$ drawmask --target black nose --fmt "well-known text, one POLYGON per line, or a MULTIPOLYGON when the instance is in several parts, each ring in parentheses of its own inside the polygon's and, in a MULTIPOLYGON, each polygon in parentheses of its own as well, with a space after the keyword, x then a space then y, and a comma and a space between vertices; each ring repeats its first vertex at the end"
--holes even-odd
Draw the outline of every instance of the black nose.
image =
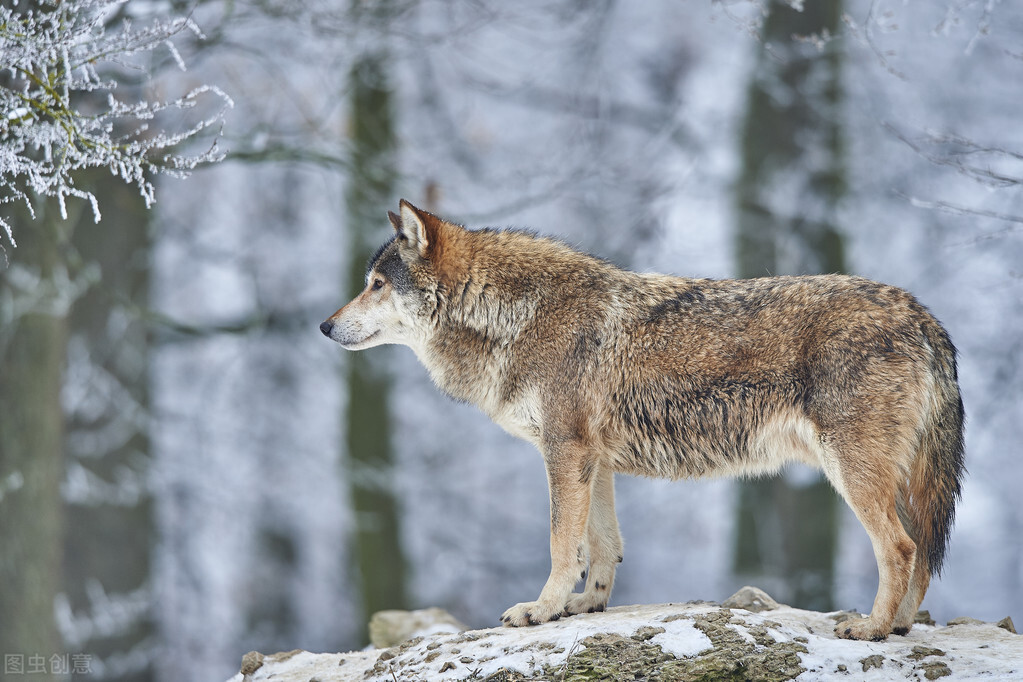
POLYGON ((321 332, 329 338, 333 329, 333 324, 328 320, 321 323, 319 327, 321 332))

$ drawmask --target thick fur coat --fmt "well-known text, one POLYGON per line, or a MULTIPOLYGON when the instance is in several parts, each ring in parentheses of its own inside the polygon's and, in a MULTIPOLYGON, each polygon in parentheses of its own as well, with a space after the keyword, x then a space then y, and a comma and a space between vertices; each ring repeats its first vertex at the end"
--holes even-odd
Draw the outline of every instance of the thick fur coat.
POLYGON ((957 382, 956 351, 941 324, 906 291, 860 278, 836 275, 715 281, 630 272, 553 240, 518 231, 465 229, 402 202, 400 215, 389 214, 396 234, 369 262, 365 291, 321 325, 322 332, 352 351, 392 342, 410 346, 444 393, 477 406, 508 431, 533 443, 544 457, 550 487, 552 572, 537 601, 512 606, 502 618, 509 626, 542 623, 564 615, 605 608, 623 551, 614 510, 613 474, 622 473, 671 478, 768 473, 793 459, 821 469, 867 529, 878 561, 880 585, 870 618, 845 621, 835 628, 839 636, 874 640, 909 631, 932 574, 941 569, 963 474, 963 409, 957 382), (582 575, 587 578, 582 593, 571 592, 582 575))

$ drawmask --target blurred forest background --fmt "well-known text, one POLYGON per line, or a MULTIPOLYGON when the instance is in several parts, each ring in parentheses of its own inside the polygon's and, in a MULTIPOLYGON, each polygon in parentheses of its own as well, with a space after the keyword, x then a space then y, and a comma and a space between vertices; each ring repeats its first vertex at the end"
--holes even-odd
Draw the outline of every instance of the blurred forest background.
MULTIPOLYGON (((75 179, 98 197, 104 219, 95 224, 87 202, 70 199, 66 221, 51 201, 36 201, 34 220, 12 205, 2 206, 18 240, 0 267, 0 654, 86 653, 92 680, 226 680, 248 650, 344 650, 364 645, 367 614, 382 608, 444 607, 472 627, 493 626, 506 606, 535 597, 549 570, 547 491, 541 458, 472 408, 443 399, 407 349, 389 347, 349 355, 321 336, 316 326, 361 287, 365 258, 391 231, 384 212, 403 198, 467 226, 527 226, 637 270, 712 277, 847 271, 910 289, 945 324, 961 352, 960 375, 968 416, 966 485, 946 569, 923 603, 935 617, 1023 618, 1023 396, 1023 11, 1000 0, 850 0, 590 1, 408 0, 130 2, 142 15, 189 14, 206 35, 174 38, 187 72, 165 50, 152 52, 153 80, 126 86, 157 93, 215 84, 235 101, 222 130, 226 159, 183 180, 159 178, 153 209, 119 178, 98 170, 75 179)), ((619 515, 627 549, 611 604, 723 599, 745 583, 797 607, 870 610, 877 572, 866 533, 816 473, 795 466, 774 479, 754 482, 618 479, 619 515)))

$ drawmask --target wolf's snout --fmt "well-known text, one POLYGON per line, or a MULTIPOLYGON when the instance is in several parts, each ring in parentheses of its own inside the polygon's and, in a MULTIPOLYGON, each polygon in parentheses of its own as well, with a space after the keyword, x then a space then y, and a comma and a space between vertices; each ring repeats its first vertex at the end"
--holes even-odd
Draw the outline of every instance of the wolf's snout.
POLYGON ((321 323, 319 327, 322 333, 329 338, 330 337, 334 327, 333 323, 328 320, 321 323))

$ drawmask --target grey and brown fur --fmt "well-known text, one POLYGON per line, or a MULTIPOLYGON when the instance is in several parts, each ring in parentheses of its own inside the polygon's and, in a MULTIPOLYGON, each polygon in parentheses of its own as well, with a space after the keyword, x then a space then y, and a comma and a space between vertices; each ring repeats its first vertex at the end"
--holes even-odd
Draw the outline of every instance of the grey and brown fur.
POLYGON ((953 344, 938 321, 906 291, 860 278, 835 275, 714 281, 629 272, 553 240, 517 231, 468 230, 401 202, 400 215, 389 214, 396 234, 369 263, 365 291, 321 325, 322 332, 352 351, 390 342, 410 346, 443 392, 476 405, 506 430, 533 443, 544 456, 550 490, 552 572, 537 600, 507 609, 502 621, 513 626, 542 623, 564 615, 604 609, 623 550, 614 508, 613 474, 621 473, 672 478, 771 473, 792 459, 820 468, 867 529, 879 565, 879 587, 870 617, 844 621, 835 628, 840 637, 875 640, 908 632, 932 576, 941 570, 963 474, 963 416, 953 344), (571 592, 584 573, 587 577, 582 593, 571 592))

